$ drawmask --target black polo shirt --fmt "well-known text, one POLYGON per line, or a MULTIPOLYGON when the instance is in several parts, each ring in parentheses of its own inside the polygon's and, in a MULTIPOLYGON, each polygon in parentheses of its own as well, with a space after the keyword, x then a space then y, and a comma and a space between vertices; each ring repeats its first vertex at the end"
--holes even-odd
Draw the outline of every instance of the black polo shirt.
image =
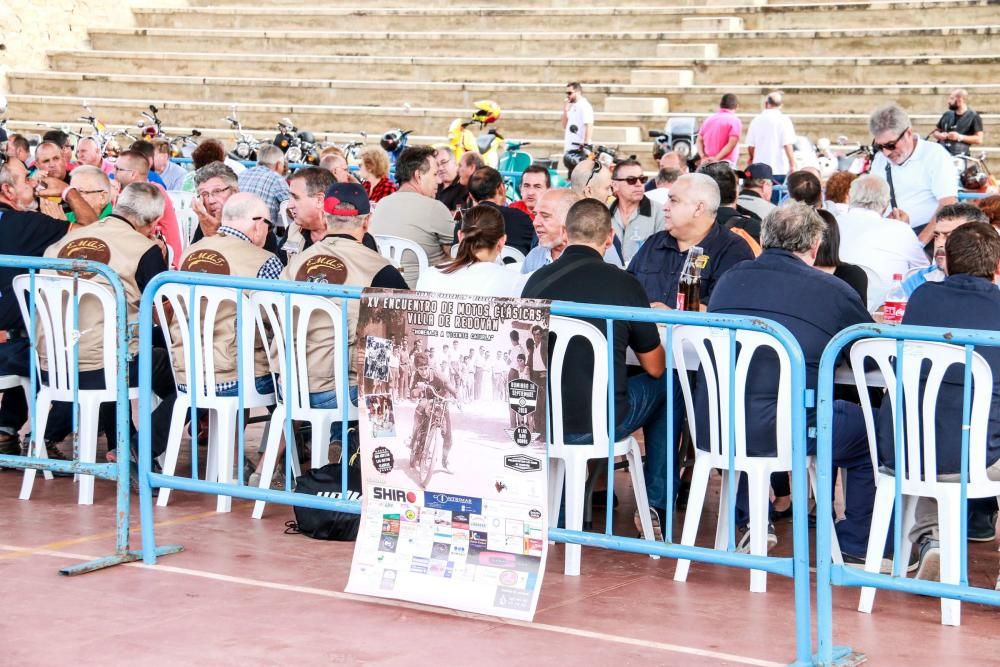
POLYGON ((749 234, 755 241, 760 242, 761 222, 760 218, 742 212, 737 208, 732 208, 727 206, 718 208, 716 215, 716 222, 727 229, 740 228, 749 234))
MULTIPOLYGON (((676 240, 666 230, 654 234, 643 244, 628 266, 627 271, 636 277, 644 289, 649 303, 660 302, 671 308, 675 308, 680 274, 687 256, 687 250, 680 251, 676 240)), ((697 244, 708 258, 707 264, 701 273, 701 302, 707 305, 716 282, 723 273, 739 262, 754 259, 754 254, 744 239, 718 224, 713 224, 707 235, 697 244)))
MULTIPOLYGON (((569 245, 556 261, 535 271, 528 280, 522 292, 522 297, 586 303, 647 308, 648 304, 644 290, 632 276, 605 261, 599 252, 585 246, 569 245)), ((591 429, 591 397, 594 361, 590 346, 578 339, 571 342, 566 354, 562 378, 564 412, 563 417, 564 430, 568 433, 589 433, 591 429)), ((638 353, 651 352, 661 343, 656 325, 649 323, 615 320, 614 325, 614 369, 616 426, 621 424, 629 409, 625 355, 628 346, 638 353)), ((583 319, 605 335, 606 327, 604 320, 583 319)), ((554 337, 550 335, 550 353, 554 337)))
MULTIPOLYGON (((0 254, 36 257, 42 257, 47 247, 62 238, 69 230, 69 223, 63 220, 59 220, 38 212, 28 211, 17 211, 0 202, 0 254)), ((23 329, 24 325, 12 286, 14 277, 28 272, 23 269, 0 267, 0 330, 23 329)))
POLYGON ((444 204, 449 210, 453 212, 466 206, 469 195, 467 187, 461 183, 457 176, 454 181, 448 185, 440 188, 435 198, 444 204))
MULTIPOLYGON (((944 113, 937 123, 936 129, 946 132, 954 131, 963 136, 973 135, 983 131, 983 124, 980 115, 971 109, 967 109, 962 115, 957 115, 956 112, 950 110, 944 113)), ((946 140, 938 142, 943 146, 953 155, 968 155, 970 151, 970 145, 963 142, 946 140)))
POLYGON ((499 206, 492 202, 486 201, 479 204, 498 209, 504 219, 505 231, 507 237, 506 244, 518 250, 526 256, 537 240, 532 220, 526 213, 508 206, 499 206))

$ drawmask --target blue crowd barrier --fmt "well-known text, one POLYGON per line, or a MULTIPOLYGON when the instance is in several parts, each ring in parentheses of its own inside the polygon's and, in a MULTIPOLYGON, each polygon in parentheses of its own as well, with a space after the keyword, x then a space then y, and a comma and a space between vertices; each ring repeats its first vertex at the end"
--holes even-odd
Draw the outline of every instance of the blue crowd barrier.
MULTIPOLYGON (((107 265, 91 261, 0 255, 0 267, 26 270, 31 277, 29 302, 30 320, 26 325, 32 350, 29 354, 30 389, 26 398, 30 407, 31 439, 35 442, 45 437, 36 427, 36 399, 38 379, 34 350, 37 344, 37 309, 35 301, 35 279, 40 270, 49 270, 79 278, 84 274, 99 274, 107 281, 114 295, 117 312, 115 328, 118 345, 116 362, 117 394, 116 411, 117 451, 122 453, 116 463, 85 463, 78 460, 64 461, 28 456, 0 455, 0 467, 36 470, 70 474, 84 474, 116 482, 116 549, 113 555, 62 568, 59 572, 64 575, 76 575, 138 560, 142 552, 129 550, 130 510, 130 458, 126 453, 130 451, 129 433, 130 415, 128 392, 128 341, 127 310, 124 288, 118 275, 107 265)), ((78 349, 74 347, 73 433, 79 434, 79 370, 77 362, 78 349)), ((73 328, 78 329, 79 299, 74 293, 72 308, 73 328)))
MULTIPOLYGON (((969 434, 971 395, 971 361, 975 346, 1000 346, 1000 332, 913 326, 857 325, 837 333, 825 350, 819 367, 817 411, 817 630, 818 650, 816 665, 852 664, 858 653, 848 646, 833 645, 832 586, 870 587, 1000 606, 1000 591, 969 587, 967 567, 967 488, 969 469, 969 434), (893 552, 898 555, 893 574, 872 573, 831 563, 830 548, 832 521, 832 431, 834 370, 843 353, 853 343, 864 338, 896 340, 895 460, 902 461, 902 369, 905 341, 927 341, 963 346, 965 353, 961 451, 961 505, 960 548, 961 575, 959 585, 903 578, 907 554, 902 554, 902 521, 894 521, 893 552)), ((901 476, 896 474, 894 507, 900 517, 901 497, 901 476)))
MULTIPOLYGON (((614 345, 613 320, 624 320, 672 325, 700 325, 727 329, 732 347, 738 330, 758 331, 772 335, 787 352, 791 363, 791 400, 794 468, 793 478, 793 557, 757 556, 735 552, 731 536, 728 551, 673 543, 673 474, 675 448, 663 442, 667 452, 667 511, 662 542, 613 535, 612 514, 608 512, 604 534, 551 528, 548 535, 553 541, 765 571, 794 579, 796 655, 794 665, 811 665, 811 614, 807 504, 806 439, 806 405, 812 395, 806 391, 804 357, 794 337, 781 325, 758 318, 714 315, 677 311, 589 305, 554 301, 551 305, 551 314, 605 320, 609 351, 607 363, 611 364, 614 345)), ((266 291, 285 294, 287 309, 295 294, 319 296, 339 300, 346 330, 347 300, 361 298, 361 288, 324 284, 266 280, 177 272, 157 275, 145 289, 139 313, 140 370, 139 478, 143 560, 152 565, 163 551, 155 543, 152 489, 165 488, 281 504, 360 513, 359 501, 326 498, 284 491, 210 482, 200 479, 166 475, 152 472, 151 439, 151 372, 150 351, 154 304, 160 287, 169 284, 236 289, 238 296, 251 291, 266 291)), ((614 385, 608 383, 609 437, 607 504, 611 507, 614 490, 614 385)), ((667 433, 672 433, 673 358, 670 351, 672 327, 667 327, 668 354, 664 379, 667 395, 667 433)), ((347 376, 338 379, 337 396, 348 396, 347 376)), ((735 516, 735 491, 728 497, 730 517, 735 516)), ((338 353, 343 354, 346 368, 349 363, 347 345, 338 345, 338 353)), ((286 415, 285 440, 291 442, 290 422, 286 415)), ((342 442, 346 442, 346 412, 341 425, 342 442)), ((286 455, 286 483, 290 486, 290 463, 286 455)), ((342 488, 347 488, 346 466, 342 466, 342 488)), ((731 444, 735 435, 732 428, 728 434, 731 444)), ((242 433, 237 449, 243 451, 242 433)), ((730 400, 731 420, 735 409, 730 400)), ((730 519, 731 530, 735 530, 735 521, 730 519)), ((241 377, 239 387, 246 386, 241 377)))
MULTIPOLYGON (((957 197, 959 201, 967 201, 980 199, 990 196, 991 193, 970 192, 968 191, 959 190, 957 197)), ((779 203, 783 202, 788 198, 787 187, 785 184, 774 184, 774 190, 777 194, 779 203)))

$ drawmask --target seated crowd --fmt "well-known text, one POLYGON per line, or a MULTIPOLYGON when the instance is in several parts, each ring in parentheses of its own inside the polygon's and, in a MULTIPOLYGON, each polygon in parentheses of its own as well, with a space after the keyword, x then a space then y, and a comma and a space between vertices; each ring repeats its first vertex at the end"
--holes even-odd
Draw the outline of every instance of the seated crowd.
MULTIPOLYGON (((784 180, 790 201, 775 205, 771 167, 755 162, 738 171, 727 161, 706 162, 692 174, 681 156, 667 152, 651 184, 634 159, 608 166, 588 158, 574 167, 569 188, 553 188, 547 169, 532 166, 524 175, 518 204, 507 207, 504 178, 469 152, 456 162, 449 149, 410 146, 397 158, 393 182, 380 148, 362 152, 361 184, 349 171, 343 155, 330 151, 320 165, 291 173, 277 147, 262 148, 255 166, 237 173, 218 141, 205 140, 194 153, 195 171, 183 175, 165 158, 162 145, 138 142, 109 166, 86 140, 79 143, 75 163, 56 140, 39 145, 31 172, 20 156, 0 165, 0 215, 9 231, 0 238, 1 254, 96 259, 112 266, 124 282, 132 316, 151 277, 169 268, 277 280, 292 280, 669 309, 676 308, 681 273, 691 248, 701 248, 700 309, 712 313, 761 317, 784 324, 803 348, 809 388, 815 389, 820 356, 834 335, 850 324, 871 323, 898 274, 910 299, 903 323, 1000 330, 1000 233, 1000 196, 961 204, 933 168, 936 146, 916 136, 904 111, 893 104, 874 112, 869 125, 878 150, 870 175, 836 173, 825 184, 810 170, 792 171, 784 180), (379 252, 373 234, 401 237, 419 245, 431 266, 423 272, 407 257, 398 271, 379 252), (193 208, 199 221, 189 245, 180 239, 177 218, 164 187, 194 191, 193 208), (505 245, 518 249, 525 260, 508 266, 499 261, 505 245), (100 252, 81 248, 76 239, 100 239, 100 252)), ((663 376, 666 354, 655 325, 616 321, 613 376, 617 435, 645 431, 647 494, 656 530, 678 498, 667 498, 667 474, 673 475, 677 494, 680 470, 666 471, 666 448, 679 445, 684 400, 675 384, 674 404, 667 407, 663 376), (674 411, 674 432, 667 434, 667 409, 674 411), (635 353, 636 365, 626 363, 627 347, 635 353)), ((839 399, 834 410, 833 461, 847 476, 846 514, 836 530, 845 562, 864 562, 872 513, 874 477, 860 405, 839 399)), ((0 375, 28 375, 28 342, 10 281, 21 271, 0 267, 0 375)), ((773 453, 777 370, 763 361, 751 372, 746 395, 755 409, 745 425, 753 454, 773 453)), ((154 389, 162 401, 154 416, 157 433, 166 433, 176 391, 184 391, 184 362, 175 353, 172 369, 164 349, 154 347, 154 389)), ((0 407, 0 453, 16 453, 27 416, 26 397, 18 387, 4 391, 0 407)), ((573 405, 588 406, 591 358, 571 345, 563 384, 573 405)), ((937 537, 933 503, 920 504, 914 536, 926 574, 933 571, 937 537)), ((987 464, 993 472, 1000 457, 1000 357, 984 351, 994 376, 987 464)), ((215 365, 225 371, 220 393, 237 391, 233 323, 220 323, 215 365)), ((993 539, 997 515, 996 501, 971 503, 970 539, 993 539)), ((316 407, 337 405, 333 373, 316 372, 309 397, 316 407)), ((939 468, 956 473, 957 430, 939 426, 939 468)), ((68 411, 54 411, 45 434, 49 456, 64 457, 55 446, 70 430, 68 411)), ((576 409, 563 415, 567 441, 588 442, 589 413, 576 409)), ((312 352, 319 368, 333 353, 332 328, 316 330, 312 352)), ((786 476, 774 479, 775 519, 789 517, 786 476)), ((255 380, 261 393, 273 389, 265 355, 258 348, 255 380)), ((737 518, 741 548, 748 548, 746 494, 740 491, 737 518)), ((96 371, 90 355, 101 342, 83 337, 80 371, 96 371)), ((891 465, 891 428, 880 428, 881 463, 891 465)), ((483 366, 502 379, 507 363, 498 356, 483 366)), ((953 396, 942 402, 946 423, 957 418, 953 396)), ((355 345, 356 301, 349 314, 348 345, 355 345)), ((154 437, 153 455, 164 452, 166 435, 154 437)), ((101 416, 110 441, 114 427, 104 410, 101 416)), ((350 399, 357 401, 353 369, 350 399)))

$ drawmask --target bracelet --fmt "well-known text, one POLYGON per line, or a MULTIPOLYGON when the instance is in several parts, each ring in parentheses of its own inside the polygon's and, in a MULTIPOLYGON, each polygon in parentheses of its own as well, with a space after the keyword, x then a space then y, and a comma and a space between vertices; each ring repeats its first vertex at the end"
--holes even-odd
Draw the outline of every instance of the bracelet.
POLYGON ((71 186, 67 186, 62 192, 61 195, 61 199, 62 201, 66 201, 66 197, 69 191, 71 190, 75 190, 76 188, 74 186, 70 185, 71 186))

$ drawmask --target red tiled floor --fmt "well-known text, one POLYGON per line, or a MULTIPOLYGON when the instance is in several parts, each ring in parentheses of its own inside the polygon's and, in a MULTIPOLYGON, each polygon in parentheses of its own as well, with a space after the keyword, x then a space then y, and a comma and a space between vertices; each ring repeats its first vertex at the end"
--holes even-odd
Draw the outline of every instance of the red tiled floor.
MULTIPOLYGON (((127 566, 72 578, 58 577, 57 569, 80 556, 106 555, 114 549, 112 487, 98 482, 95 506, 77 507, 71 480, 38 481, 32 501, 17 501, 20 473, 0 470, 0 578, 6 610, 0 628, 20 640, 6 642, 3 663, 12 665, 343 664, 413 665, 430 663, 492 665, 553 663, 670 665, 785 664, 794 657, 791 581, 771 575, 766 594, 749 594, 747 571, 693 564, 687 584, 673 583, 674 561, 585 548, 580 578, 562 576, 562 546, 553 546, 534 624, 515 623, 384 601, 363 599, 342 594, 354 545, 311 540, 282 532, 291 509, 270 505, 262 522, 250 520, 251 503, 235 501, 232 515, 214 514, 214 498, 175 493, 168 508, 157 510, 158 544, 182 543, 186 551, 162 558, 157 567, 127 566), (12 551, 9 547, 45 547, 43 552, 12 551)), ((865 652, 873 665, 996 665, 1000 644, 993 636, 1000 610, 965 603, 961 628, 940 626, 938 600, 880 592, 872 616, 856 613, 857 589, 835 590, 835 641, 865 652)), ((989 586, 997 571, 996 545, 973 545, 970 569, 973 583, 989 586)), ((631 509, 625 488, 617 515, 623 534, 630 534, 631 509)), ((790 543, 788 524, 779 524, 780 550, 790 543)), ((702 532, 715 530, 707 514, 702 532)))

